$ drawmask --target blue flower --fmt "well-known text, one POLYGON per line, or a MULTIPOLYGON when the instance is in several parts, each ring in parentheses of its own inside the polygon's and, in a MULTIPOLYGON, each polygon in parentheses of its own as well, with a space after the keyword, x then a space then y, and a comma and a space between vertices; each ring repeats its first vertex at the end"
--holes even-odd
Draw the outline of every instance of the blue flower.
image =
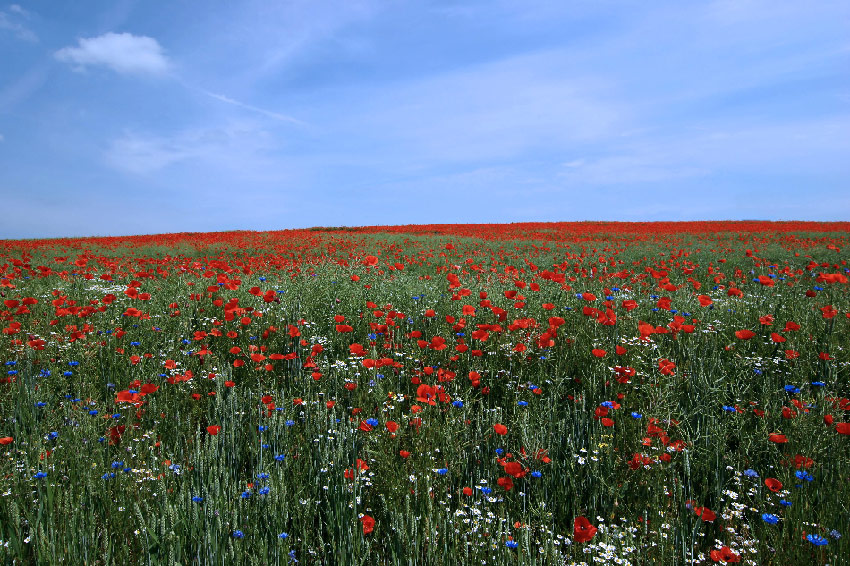
POLYGON ((540 478, 542 475, 543 474, 539 471, 533 471, 531 474, 532 477, 536 478, 540 478))
MULTIPOLYGON (((295 422, 293 422, 295 421, 290 419, 285 421, 285 425, 288 427, 290 427, 294 426, 295 422)), ((373 418, 372 420, 374 420, 373 418)))
POLYGON ((269 493, 270 489, 267 485, 259 490, 259 494, 261 495, 265 495, 269 493))
POLYGON ((631 412, 631 416, 635 419, 639 419, 642 418, 642 414, 641 414, 637 412, 631 412))
POLYGON ((778 523, 779 519, 776 515, 768 513, 763 513, 761 516, 764 522, 773 525, 777 523, 778 523))
POLYGON ((376 426, 378 426, 379 422, 378 419, 374 418, 370 418, 366 420, 366 423, 373 427, 376 426))
POLYGON ((54 431, 55 432, 51 432, 47 435, 50 440, 54 440, 58 437, 59 433, 54 431))
POLYGON ((46 402, 37 402, 36 405, 37 407, 41 408, 46 406, 46 402))
POLYGON ((462 400, 455 400, 452 402, 452 406, 458 408, 462 408, 464 405, 462 400))
POLYGON ((111 416, 111 418, 115 419, 119 419, 121 416, 120 414, 116 413, 111 416))
POLYGON ((71 371, 65 371, 64 373, 63 371, 63 376, 68 377, 69 377, 73 375, 73 372, 71 371))
POLYGON ((233 538, 240 539, 244 538, 244 533, 240 530, 234 530, 232 534, 233 538))
POLYGON ((613 403, 610 401, 606 401, 599 404, 603 407, 609 408, 610 409, 614 407, 613 403))
POLYGON ((196 503, 199 503, 203 501, 203 498, 199 496, 193 496, 191 500, 196 503))
POLYGON ((486 487, 481 487, 481 492, 486 495, 490 494, 492 491, 492 489, 488 487, 484 486, 486 487))
POLYGON ((46 477, 47 475, 47 473, 40 471, 33 476, 34 479, 42 479, 46 477))
POLYGON ((274 457, 275 460, 279 462, 283 462, 285 459, 285 455, 283 454, 279 454, 274 457))
POLYGON ((816 534, 810 534, 805 537, 809 542, 816 546, 823 546, 828 544, 828 540, 824 537, 816 534))
POLYGON ((122 461, 116 461, 111 464, 111 467, 114 469, 122 468, 124 466, 124 462, 122 461))
POLYGON ((447 471, 448 472, 447 468, 441 468, 436 470, 436 472, 440 475, 446 475, 447 471))
POLYGON ((748 469, 744 471, 744 475, 751 478, 758 478, 759 474, 754 470, 752 469, 748 469))
POLYGON ((269 474, 267 473, 258 473, 257 476, 258 479, 265 479, 269 478, 269 474))
POLYGON ((267 430, 267 426, 262 425, 258 426, 258 432, 265 432, 263 431, 267 430))
POLYGON ((508 540, 507 542, 506 540, 506 546, 511 549, 514 549, 518 547, 518 543, 512 540, 508 540))
POLYGON ((263 443, 265 444, 261 444, 261 448, 264 449, 269 449, 271 445, 263 443))
POLYGON ((520 406, 524 407, 528 405, 528 402, 522 400, 517 402, 518 406, 520 406))
POLYGON ((278 538, 283 539, 285 539, 289 537, 288 533, 284 532, 283 532, 278 535, 278 538))
POLYGON ((241 493, 241 498, 245 499, 250 498, 251 494, 249 491, 246 491, 241 493))
POLYGON ((789 384, 784 386, 785 391, 789 393, 796 394, 800 392, 799 388, 793 385, 789 384))
POLYGON ((779 503, 784 506, 788 507, 792 506, 793 503, 789 501, 782 499, 779 503))
POLYGON ((802 479, 810 482, 814 480, 813 476, 802 470, 798 470, 795 474, 795 475, 798 479, 802 479))
POLYGON ((825 383, 821 381, 815 381, 810 384, 813 386, 821 387, 825 386, 825 383))
POLYGON ((501 448, 496 448, 495 451, 497 455, 502 456, 504 452, 505 451, 501 448))

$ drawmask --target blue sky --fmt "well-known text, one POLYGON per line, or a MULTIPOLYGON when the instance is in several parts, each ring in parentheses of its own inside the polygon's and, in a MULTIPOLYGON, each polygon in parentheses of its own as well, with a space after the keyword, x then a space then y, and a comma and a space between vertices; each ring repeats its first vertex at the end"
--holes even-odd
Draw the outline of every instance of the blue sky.
POLYGON ((324 1, 236 2, 46 1, 0 4, 0 238, 18 238, 385 224, 598 220, 786 219, 849 220, 850 214, 850 3, 843 1, 722 0, 713 2, 543 1, 324 1))

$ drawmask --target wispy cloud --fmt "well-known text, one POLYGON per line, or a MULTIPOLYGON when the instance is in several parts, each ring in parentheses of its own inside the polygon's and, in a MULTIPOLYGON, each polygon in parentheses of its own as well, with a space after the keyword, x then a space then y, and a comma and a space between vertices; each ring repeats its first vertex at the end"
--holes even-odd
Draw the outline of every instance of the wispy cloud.
POLYGON ((187 129, 167 136, 128 132, 110 142, 105 158, 112 167, 129 173, 142 175, 153 174, 168 167, 185 162, 218 170, 237 167, 243 164, 247 167, 258 162, 264 152, 273 148, 273 143, 268 133, 260 127, 247 123, 220 127, 187 129))
POLYGON ((257 113, 276 120, 301 125, 306 125, 305 122, 289 116, 252 105, 244 103, 224 95, 211 92, 204 89, 196 89, 187 85, 187 87, 200 92, 209 97, 222 102, 257 113))
POLYGON ((81 69, 90 66, 105 66, 119 73, 151 75, 166 75, 172 66, 155 38, 144 36, 136 36, 129 33, 116 33, 110 32, 96 37, 79 39, 77 47, 65 47, 56 52, 55 56, 58 60, 69 63, 81 69))
POLYGON ((38 36, 20 21, 29 17, 29 13, 18 5, 14 4, 8 7, 8 13, 5 11, 0 11, 0 31, 4 30, 10 32, 21 40, 31 42, 38 42, 38 36))

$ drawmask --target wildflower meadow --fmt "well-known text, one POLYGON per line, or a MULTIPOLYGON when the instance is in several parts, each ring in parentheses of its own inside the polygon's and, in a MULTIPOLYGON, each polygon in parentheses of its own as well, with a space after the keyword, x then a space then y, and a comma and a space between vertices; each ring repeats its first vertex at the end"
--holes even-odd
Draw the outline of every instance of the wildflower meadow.
POLYGON ((691 223, 563 223, 390 226, 0 242, 0 564, 214 564, 443 565, 689 564, 850 565, 850 265, 850 223, 695 222, 691 223))

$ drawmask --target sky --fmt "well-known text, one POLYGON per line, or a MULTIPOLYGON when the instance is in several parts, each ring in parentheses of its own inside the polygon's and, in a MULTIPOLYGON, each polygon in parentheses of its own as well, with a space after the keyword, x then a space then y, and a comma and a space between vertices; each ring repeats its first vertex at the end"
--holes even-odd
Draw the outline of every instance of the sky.
POLYGON ((607 220, 633 221, 718 219, 850 221, 850 4, 846 0, 805 3, 795 0, 641 1, 493 0, 481 1, 323 0, 239 1, 35 1, 4 4, 0 4, 0 239, 397 224, 607 220))

